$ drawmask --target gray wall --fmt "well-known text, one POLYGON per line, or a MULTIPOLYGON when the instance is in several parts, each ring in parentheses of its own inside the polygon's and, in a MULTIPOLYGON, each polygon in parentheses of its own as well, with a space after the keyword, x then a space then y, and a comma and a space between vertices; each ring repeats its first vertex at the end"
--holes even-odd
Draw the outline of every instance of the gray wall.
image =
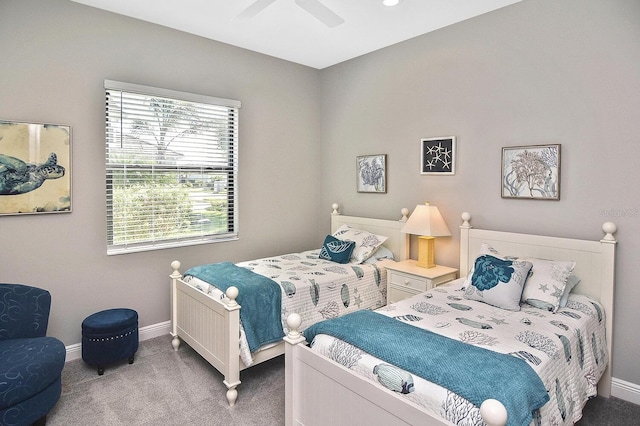
POLYGON ((55 298, 49 331, 69 345, 80 341, 80 322, 90 312, 115 306, 131 306, 139 311, 142 327, 169 320, 168 262, 180 258, 187 266, 209 261, 238 260, 318 246, 329 225, 330 203, 339 202, 346 214, 368 214, 385 218, 398 217, 400 207, 412 207, 427 200, 440 207, 454 235, 437 241, 437 262, 455 267, 458 262, 457 227, 461 211, 471 211, 476 227, 598 239, 602 222, 614 219, 619 228, 614 356, 614 377, 640 385, 636 359, 640 344, 635 326, 640 320, 634 271, 640 226, 638 180, 640 101, 640 4, 635 0, 529 0, 456 25, 320 71, 61 0, 1 0, 0 5, 0 118, 66 124, 73 127, 73 212, 69 214, 1 217, 0 281, 32 283, 48 288, 55 298), (241 238, 238 242, 106 257, 103 79, 107 78, 241 100, 240 202, 241 238), (504 200, 499 195, 501 146, 562 143, 562 197, 559 202, 504 200), (458 136, 457 175, 434 177, 419 175, 419 138, 451 135, 458 136), (388 194, 357 194, 355 186, 355 155, 388 153, 388 194), (613 218, 619 211, 633 214, 613 218))
POLYGON ((62 339, 66 345, 79 343, 81 335, 80 323, 86 315, 105 308, 127 306, 138 310, 141 327, 169 320, 169 278, 171 260, 181 259, 185 268, 199 263, 229 260, 236 261, 319 246, 317 235, 318 214, 314 199, 308 194, 316 192, 320 168, 314 166, 319 156, 318 70, 62 0, 4 0, 0 1, 0 119, 67 124, 72 127, 72 163, 73 213, 0 217, 0 282, 20 282, 42 286, 52 292, 53 302, 49 333, 62 339), (240 222, 240 241, 116 256, 106 256, 104 104, 104 78, 240 100, 240 222))
POLYGON ((452 267, 458 264, 458 227, 462 211, 471 211, 475 227, 599 240, 602 222, 612 220, 619 226, 613 372, 616 378, 640 384, 637 356, 640 352, 637 265, 640 242, 640 198, 638 194, 640 147, 640 3, 636 0, 526 0, 503 9, 322 70, 321 93, 323 182, 320 206, 337 200, 350 215, 372 213, 381 217, 396 217, 401 206, 412 208, 426 200, 440 208, 454 236, 436 240, 436 261, 452 267), (501 146, 562 143, 561 201, 540 201, 500 199, 501 146), (456 176, 420 176, 419 138, 451 135, 459 138, 456 176), (355 188, 355 156, 365 154, 388 154, 388 194, 357 194, 355 188), (623 211, 631 215, 614 217, 623 211))

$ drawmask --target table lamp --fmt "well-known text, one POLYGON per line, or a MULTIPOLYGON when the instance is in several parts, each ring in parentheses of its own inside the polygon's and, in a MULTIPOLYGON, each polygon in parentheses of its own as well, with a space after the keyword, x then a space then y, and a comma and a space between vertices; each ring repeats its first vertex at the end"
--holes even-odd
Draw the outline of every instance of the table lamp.
POLYGON ((430 206, 428 202, 423 205, 417 205, 415 209, 403 227, 402 232, 415 235, 419 235, 418 242, 418 255, 417 266, 427 268, 431 268, 435 266, 434 237, 445 236, 450 236, 451 234, 441 214, 436 206, 430 206))

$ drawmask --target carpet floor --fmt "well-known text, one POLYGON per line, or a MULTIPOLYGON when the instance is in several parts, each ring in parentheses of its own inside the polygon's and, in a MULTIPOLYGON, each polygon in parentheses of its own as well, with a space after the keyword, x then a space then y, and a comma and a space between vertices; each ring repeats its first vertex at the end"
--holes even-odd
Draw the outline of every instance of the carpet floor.
MULTIPOLYGON (((284 425, 284 360, 282 356, 253 367, 241 373, 238 401, 233 408, 229 408, 225 396, 226 388, 222 382, 222 376, 185 343, 176 353, 171 348, 171 337, 167 335, 141 342, 134 364, 130 365, 125 361, 106 368, 103 376, 99 376, 96 369, 88 366, 81 360, 70 361, 65 366, 62 377, 62 397, 47 417, 47 426, 89 425, 94 426, 145 425, 233 425, 254 426, 284 425)), ((640 425, 640 406, 615 398, 606 399, 598 397, 588 402, 578 426, 625 426, 640 425)))
POLYGON ((47 426, 90 425, 94 426, 139 425, 261 425, 284 425, 284 358, 280 357, 255 366, 241 373, 242 383, 239 387, 239 396, 235 407, 229 409, 225 396, 227 388, 222 382, 223 377, 191 348, 184 343, 176 353, 171 346, 171 337, 167 335, 141 342, 134 363, 130 365, 125 361, 106 368, 103 376, 99 376, 96 369, 88 366, 81 360, 70 361, 64 367, 62 379, 62 397, 47 417, 47 426))

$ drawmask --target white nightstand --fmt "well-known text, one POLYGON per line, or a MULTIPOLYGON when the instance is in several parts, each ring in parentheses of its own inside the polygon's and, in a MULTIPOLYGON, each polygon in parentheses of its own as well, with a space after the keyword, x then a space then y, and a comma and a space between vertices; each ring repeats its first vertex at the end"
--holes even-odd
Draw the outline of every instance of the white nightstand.
POLYGON ((390 304, 414 295, 431 289, 437 286, 451 281, 455 279, 458 271, 457 269, 438 265, 432 268, 428 268, 418 267, 415 260, 405 260, 405 261, 390 263, 385 265, 387 272, 387 303, 390 304))

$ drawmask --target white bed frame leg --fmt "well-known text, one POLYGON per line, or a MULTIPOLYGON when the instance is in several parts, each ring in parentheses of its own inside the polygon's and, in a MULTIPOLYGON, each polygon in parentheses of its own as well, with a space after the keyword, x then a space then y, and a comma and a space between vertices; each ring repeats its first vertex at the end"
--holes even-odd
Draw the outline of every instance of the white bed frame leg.
POLYGON ((176 335, 174 335, 171 344, 172 346, 174 351, 178 351, 178 350, 180 346, 181 342, 178 336, 176 335))
POLYGON ((304 336, 298 331, 301 324, 301 318, 298 314, 292 313, 287 317, 287 323, 289 330, 288 334, 284 337, 285 345, 285 426, 293 426, 295 418, 295 410, 298 406, 297 398, 295 394, 294 369, 296 361, 293 352, 295 346, 304 342, 305 340, 304 336))
POLYGON ((230 387, 226 393, 226 397, 230 407, 234 406, 238 396, 238 392, 235 386, 230 387))
MULTIPOLYGON (((472 261, 469 246, 469 232, 472 227, 470 223, 471 217, 470 213, 464 211, 461 216, 463 222, 460 226, 460 265, 469 265, 472 261)), ((464 268, 460 267, 459 274, 460 278, 466 277, 469 271, 469 267, 464 268)))
POLYGON ((183 277, 179 271, 181 264, 178 260, 175 260, 170 263, 173 271, 170 276, 172 282, 171 287, 171 334, 173 337, 171 344, 175 352, 178 350, 180 345, 180 340, 177 333, 177 281, 183 277))
MULTIPOLYGON (((609 398, 611 394, 612 382, 612 355, 613 342, 614 292, 601 292, 600 301, 603 305, 607 316, 605 325, 606 329, 607 349, 609 356, 608 364, 606 369, 598 384, 598 395, 609 398)), ((605 268, 602 273, 603 282, 615 283, 615 257, 617 240, 614 235, 618 229, 614 222, 607 222, 602 225, 602 229, 605 235, 600 241, 606 256, 612 260, 608 262, 604 262, 605 268)), ((609 287, 613 288, 613 284, 609 287)))

